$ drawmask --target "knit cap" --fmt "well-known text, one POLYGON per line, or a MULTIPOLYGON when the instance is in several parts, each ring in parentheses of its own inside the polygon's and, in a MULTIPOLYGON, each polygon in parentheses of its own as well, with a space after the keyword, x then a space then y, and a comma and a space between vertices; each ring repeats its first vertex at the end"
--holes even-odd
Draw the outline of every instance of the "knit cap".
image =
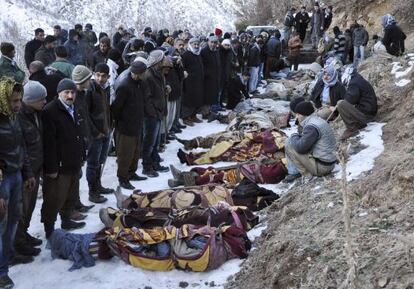
POLYGON ((295 112, 295 109, 297 105, 301 102, 305 101, 306 100, 302 97, 299 97, 292 99, 290 103, 290 110, 293 112, 295 112))
POLYGON ((309 116, 314 113, 314 108, 312 103, 307 101, 303 101, 296 105, 295 110, 296 113, 299 114, 306 116, 309 116))
POLYGON ((85 66, 81 65, 77 65, 73 70, 72 75, 72 79, 75 83, 76 84, 81 84, 85 82, 92 77, 92 72, 85 66))
POLYGON ((136 59, 132 62, 130 67, 130 71, 135 74, 140 74, 144 72, 147 68, 146 62, 145 59, 142 60, 136 59))
POLYGON ((62 79, 58 84, 57 89, 57 93, 59 93, 63 91, 68 90, 76 91, 76 86, 75 82, 68 78, 64 78, 66 79, 62 79))
POLYGON ((231 45, 231 41, 228 39, 224 39, 222 42, 223 47, 225 45, 231 46, 229 45, 231 45))
POLYGON ((29 80, 24 86, 23 102, 28 103, 32 103, 45 99, 47 95, 47 91, 46 89, 40 82, 36 81, 29 80))

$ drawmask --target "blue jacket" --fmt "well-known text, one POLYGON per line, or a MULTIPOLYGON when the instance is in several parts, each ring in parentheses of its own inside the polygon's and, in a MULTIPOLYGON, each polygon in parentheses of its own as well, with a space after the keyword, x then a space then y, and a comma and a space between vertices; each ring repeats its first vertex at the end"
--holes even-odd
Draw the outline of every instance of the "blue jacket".
POLYGON ((64 45, 67 48, 69 56, 68 59, 73 65, 84 65, 85 63, 81 47, 82 47, 80 43, 76 41, 72 40, 67 40, 64 45))

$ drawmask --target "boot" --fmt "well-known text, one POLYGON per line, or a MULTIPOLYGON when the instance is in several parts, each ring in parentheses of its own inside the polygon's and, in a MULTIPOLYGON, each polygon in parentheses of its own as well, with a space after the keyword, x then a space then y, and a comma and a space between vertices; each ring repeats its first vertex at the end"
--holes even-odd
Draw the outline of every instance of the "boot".
POLYGON ((183 123, 187 126, 193 127, 194 125, 193 121, 189 118, 185 118, 184 120, 183 118, 183 123))
POLYGON ((45 222, 44 226, 46 237, 48 240, 49 238, 55 229, 54 228, 54 224, 46 224, 45 222))
MULTIPOLYGON (((28 256, 22 255, 18 253, 15 253, 13 258, 8 262, 10 267, 11 266, 12 266, 20 264, 27 264, 33 262, 34 260, 33 256, 28 256)), ((6 288, 12 288, 10 287, 3 287, 6 288)), ((1 285, 0 288, 2 288, 1 285)))
POLYGON ((182 164, 188 163, 187 162, 186 155, 180 148, 178 152, 177 151, 177 156, 182 164))
POLYGON ((89 194, 89 201, 95 203, 103 203, 107 201, 107 198, 104 197, 97 192, 93 191, 90 191, 89 194))
POLYGON ((356 129, 351 129, 347 128, 341 136, 340 139, 340 141, 344 141, 351 137, 352 137, 358 134, 359 131, 356 129))
POLYGON ((301 177, 301 174, 288 174, 285 178, 283 182, 286 183, 291 183, 295 181, 297 179, 301 177))
POLYGON ((67 220, 62 220, 61 227, 62 229, 67 230, 72 230, 79 229, 85 227, 86 223, 84 222, 76 222, 69 219, 67 220))
POLYGON ((147 177, 140 176, 135 173, 128 179, 131 181, 142 181, 147 180, 147 177))
MULTIPOLYGON (((119 186, 125 189, 130 190, 134 190, 135 188, 130 182, 130 181, 122 179, 119 179, 119 186)), ((116 192, 115 193, 116 195, 116 192)))
POLYGON ((87 212, 95 206, 96 205, 91 205, 87 206, 82 204, 81 202, 79 205, 74 208, 81 213, 85 213, 87 212))
POLYGON ((118 208, 121 209, 123 208, 123 203, 127 198, 128 200, 128 196, 124 195, 122 192, 121 186, 118 186, 115 192, 116 202, 118 208))
POLYGON ((142 174, 143 174, 151 178, 154 178, 159 176, 159 174, 151 167, 147 168, 144 168, 142 172, 142 174))
POLYGON ((99 212, 99 215, 100 219, 105 226, 107 228, 108 228, 112 227, 114 222, 113 221, 110 217, 108 213, 108 209, 106 208, 101 208, 99 212))
POLYGON ((42 244, 42 240, 34 237, 32 236, 27 232, 26 231, 25 235, 27 242, 33 246, 40 246, 42 244))
POLYGON ((76 210, 73 210, 72 215, 71 213, 70 219, 74 221, 79 221, 83 220, 88 216, 86 215, 85 215, 76 210))
MULTIPOLYGON (((195 115, 191 117, 191 121, 195 123, 202 123, 203 121, 196 117, 198 116, 195 115)), ((208 119, 208 114, 203 114, 203 119, 208 119)))
POLYGON ((10 277, 7 275, 0 277, 0 289, 10 289, 14 287, 14 284, 10 277))
POLYGON ((177 141, 184 145, 185 150, 190 150, 194 149, 198 147, 198 143, 197 138, 196 138, 189 140, 184 140, 177 138, 177 141))
POLYGON ((167 140, 170 141, 177 139, 176 138, 175 134, 173 133, 171 133, 167 135, 167 140))
POLYGON ((114 189, 106 188, 101 185, 101 183, 98 184, 97 192, 100 194, 112 194, 116 191, 114 189))
POLYGON ((41 249, 33 247, 33 246, 27 243, 22 243, 14 246, 16 247, 15 248, 16 252, 20 254, 20 255, 29 256, 36 256, 40 254, 41 250, 41 249))
POLYGON ((176 168, 172 165, 170 165, 170 170, 173 176, 173 178, 178 180, 178 179, 182 178, 182 172, 176 168))
POLYGON ((153 168, 156 172, 168 172, 169 170, 169 168, 168 167, 162 166, 158 163, 154 165, 153 168))
POLYGON ((218 120, 218 114, 217 114, 213 112, 211 113, 210 114, 208 118, 208 123, 210 123, 214 121, 214 120, 218 120))
POLYGON ((169 179, 168 182, 169 187, 172 188, 177 187, 183 185, 184 185, 184 184, 183 180, 173 179, 169 179))

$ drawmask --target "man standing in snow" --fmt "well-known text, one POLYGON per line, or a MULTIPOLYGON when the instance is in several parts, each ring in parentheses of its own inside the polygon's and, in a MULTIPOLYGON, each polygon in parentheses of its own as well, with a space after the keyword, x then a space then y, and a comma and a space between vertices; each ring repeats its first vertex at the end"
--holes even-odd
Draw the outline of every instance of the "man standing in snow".
POLYGON ((322 35, 322 34, 324 27, 324 15, 321 10, 317 1, 314 6, 313 15, 312 13, 311 22, 311 28, 312 26, 311 35, 312 47, 317 49, 317 46, 322 35))
MULTIPOLYGON (((8 267, 14 256, 14 245, 15 233, 21 216, 22 196, 23 185, 30 189, 34 189, 35 181, 30 166, 29 159, 26 152, 22 130, 21 126, 16 116, 21 107, 23 89, 22 85, 10 78, 4 78, 0 80, 0 182, 0 232, 1 236, 0 241, 0 288, 11 288, 15 285, 8 275, 8 267)), ((25 263, 32 261, 34 259, 30 257, 25 263)))
POLYGON ((115 121, 116 137, 117 165, 118 165, 117 174, 120 186, 131 191, 135 188, 129 181, 139 181, 147 179, 137 175, 136 172, 140 155, 144 122, 145 84, 142 80, 144 74, 147 68, 147 61, 141 57, 137 57, 131 64, 128 75, 122 80, 116 89, 116 97, 111 106, 111 111, 115 121))
POLYGON ((30 63, 34 61, 36 52, 42 45, 42 44, 45 39, 45 34, 43 29, 39 28, 38 28, 34 31, 35 33, 35 38, 27 43, 25 47, 25 54, 24 56, 27 68, 29 68, 30 63))
POLYGON ((360 62, 358 61, 363 61, 365 57, 365 48, 367 45, 369 40, 369 36, 367 31, 366 30, 362 25, 358 24, 357 23, 357 27, 354 30, 352 40, 353 38, 354 52, 354 56, 353 61, 355 66, 356 65, 360 62))
POLYGON ((301 41, 303 42, 304 41, 306 36, 306 32, 310 19, 309 15, 306 11, 306 7, 304 6, 302 6, 300 12, 296 14, 295 18, 296 30, 299 33, 301 41))
POLYGON ((75 222, 70 219, 72 210, 75 206, 76 195, 79 188, 79 173, 85 158, 86 147, 82 133, 81 125, 82 119, 79 115, 77 107, 75 107, 76 91, 76 85, 71 79, 63 79, 59 84, 57 88, 58 98, 47 104, 43 111, 42 117, 43 127, 44 164, 43 171, 44 175, 43 184, 43 203, 41 211, 41 220, 44 225, 47 239, 52 234, 58 213, 60 213, 62 221, 61 227, 66 230, 81 228, 85 226, 85 222, 75 222))
POLYGON ((302 133, 296 133, 292 135, 286 140, 285 149, 286 156, 288 163, 288 175, 285 179, 285 182, 291 182, 300 177, 323 176, 332 172, 336 162, 336 140, 332 129, 328 123, 314 113, 314 108, 312 103, 307 101, 301 101, 294 108, 299 124, 303 128, 302 133))
POLYGON ((56 40, 54 36, 48 35, 45 39, 42 45, 36 52, 35 57, 35 61, 40 61, 45 65, 43 66, 48 66, 53 62, 55 61, 56 57, 54 51, 55 44, 55 40, 56 40))
POLYGON ((295 17, 294 15, 296 11, 296 9, 292 7, 288 12, 285 17, 284 23, 283 38, 284 47, 287 47, 288 42, 290 38, 290 35, 292 31, 292 29, 295 25, 295 17))
POLYGON ((22 84, 25 78, 25 73, 18 67, 16 62, 14 59, 16 53, 14 45, 12 43, 2 42, 0 45, 0 51, 2 55, 0 59, 0 78, 3 77, 8 77, 12 78, 17 82, 22 84))

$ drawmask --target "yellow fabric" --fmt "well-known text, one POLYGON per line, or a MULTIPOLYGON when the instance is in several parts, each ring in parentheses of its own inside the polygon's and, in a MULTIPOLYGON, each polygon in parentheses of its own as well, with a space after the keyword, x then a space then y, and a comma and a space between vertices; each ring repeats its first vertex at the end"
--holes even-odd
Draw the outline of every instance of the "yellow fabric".
POLYGON ((13 79, 11 78, 2 78, 0 81, 0 114, 1 114, 7 117, 11 117, 15 116, 15 114, 11 109, 9 102, 9 97, 12 95, 14 86, 18 83, 13 79))
POLYGON ((202 272, 207 270, 209 264, 210 252, 210 244, 208 247, 200 257, 193 260, 179 259, 181 258, 177 257, 177 263, 179 268, 186 269, 190 269, 195 272, 202 272))
POLYGON ((208 151, 201 156, 201 157, 194 161, 195 164, 199 165, 212 163, 212 159, 215 158, 219 157, 232 147, 234 143, 231 141, 223 141, 216 144, 208 151))
POLYGON ((204 195, 208 202, 208 205, 213 206, 211 205, 215 205, 219 202, 222 201, 229 203, 230 205, 234 204, 232 202, 231 195, 227 189, 225 187, 221 186, 217 186, 211 191, 209 187, 210 186, 203 186, 202 188, 204 195))
POLYGON ((176 209, 184 209, 189 207, 193 204, 195 197, 194 193, 183 191, 178 191, 175 195, 174 199, 176 207, 176 209))
MULTIPOLYGON (((169 240, 175 238, 177 232, 177 228, 171 226, 167 227, 160 227, 149 229, 124 228, 123 231, 126 235, 132 236, 135 243, 145 244, 150 245, 159 243, 163 241, 169 240)), ((110 237, 115 241, 126 245, 125 240, 122 235, 118 237, 116 233, 110 237)), ((120 231, 121 227, 116 227, 114 231, 120 231)))
POLYGON ((130 254, 129 257, 129 262, 132 266, 145 269, 147 270, 158 271, 169 271, 173 269, 174 269, 174 263, 172 259, 173 258, 167 258, 163 260, 159 260, 159 259, 134 255, 130 254))

